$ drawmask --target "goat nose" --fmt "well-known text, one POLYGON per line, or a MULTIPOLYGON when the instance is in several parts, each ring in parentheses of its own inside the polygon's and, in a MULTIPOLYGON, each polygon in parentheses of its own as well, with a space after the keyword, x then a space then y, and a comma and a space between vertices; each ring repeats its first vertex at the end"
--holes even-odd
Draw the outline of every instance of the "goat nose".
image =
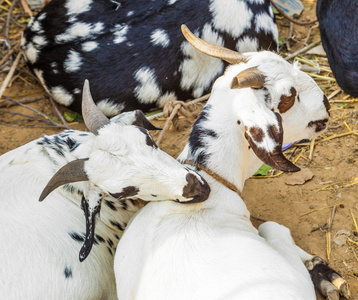
POLYGON ((207 182, 201 177, 201 181, 196 175, 190 173, 186 175, 186 179, 188 183, 184 187, 182 196, 186 198, 193 198, 192 200, 184 202, 182 203, 196 203, 204 201, 207 199, 210 193, 210 188, 207 182))
POLYGON ((316 121, 312 121, 307 125, 310 127, 315 127, 315 132, 319 132, 325 129, 326 129, 328 120, 328 118, 325 119, 316 121))

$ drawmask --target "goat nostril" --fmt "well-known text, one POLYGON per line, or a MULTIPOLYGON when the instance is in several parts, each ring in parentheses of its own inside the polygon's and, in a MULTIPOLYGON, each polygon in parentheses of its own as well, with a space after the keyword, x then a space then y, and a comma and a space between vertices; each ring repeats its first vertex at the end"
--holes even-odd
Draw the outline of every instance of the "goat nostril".
POLYGON ((326 129, 327 125, 328 119, 322 119, 324 120, 313 121, 309 122, 308 126, 311 127, 315 127, 315 132, 318 132, 323 130, 326 129))

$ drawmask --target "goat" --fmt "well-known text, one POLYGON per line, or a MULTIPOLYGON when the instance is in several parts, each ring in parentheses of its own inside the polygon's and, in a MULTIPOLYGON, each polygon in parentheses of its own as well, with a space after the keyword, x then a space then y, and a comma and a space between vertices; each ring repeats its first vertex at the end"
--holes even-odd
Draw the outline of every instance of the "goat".
POLYGON ((0 211, 0 236, 1 240, 0 255, 0 299, 117 299, 113 269, 114 251, 126 224, 137 210, 143 205, 139 199, 147 201, 159 201, 165 199, 188 203, 206 200, 210 189, 206 182, 199 175, 183 166, 157 147, 146 129, 156 129, 140 111, 128 112, 108 120, 96 107, 90 95, 88 83, 84 87, 83 106, 84 118, 86 125, 92 133, 69 130, 53 136, 45 136, 7 153, 0 157, 0 188, 1 192, 0 211), (85 213, 86 225, 86 234, 83 229, 83 209, 85 213), (80 257, 79 263, 76 253, 83 242, 80 257), (39 195, 41 201, 47 197, 47 201, 38 203, 39 195), (93 244, 92 254, 84 261, 91 250, 93 244), (94 218, 101 209, 100 217, 94 218))
POLYGON ((184 100, 202 95, 208 91, 213 81, 223 72, 225 64, 220 60, 208 57, 195 50, 185 42, 179 30, 183 20, 205 39, 213 43, 242 51, 256 51, 262 49, 278 50, 278 32, 269 0, 202 0, 198 1, 184 0, 163 0, 149 1, 145 0, 127 1, 53 0, 28 24, 22 43, 22 48, 29 65, 36 74, 47 91, 60 103, 80 113, 80 87, 86 77, 90 80, 93 95, 100 109, 108 116, 135 109, 146 111, 155 107, 162 107, 170 100, 180 99, 184 100))
POLYGON ((338 290, 330 281, 340 286, 342 291, 348 293, 346 282, 319 258, 311 256, 295 245, 287 228, 272 222, 264 223, 257 231, 250 221, 250 215, 240 194, 246 179, 255 172, 263 161, 271 166, 284 171, 296 171, 300 169, 284 158, 281 149, 282 143, 307 138, 312 138, 325 130, 329 117, 329 103, 313 79, 274 53, 264 52, 242 54, 220 47, 211 45, 195 37, 183 26, 184 35, 196 48, 207 54, 224 59, 233 65, 228 67, 224 75, 216 80, 209 99, 195 123, 186 146, 178 159, 183 163, 190 162, 210 185, 211 193, 206 201, 198 204, 182 205, 166 201, 149 203, 138 212, 127 227, 117 248, 114 264, 118 299, 251 299, 300 299, 304 300, 315 299, 314 287, 307 268, 318 285, 322 287, 323 293, 337 296, 338 290))
POLYGON ((347 93, 354 97, 358 97, 358 36, 355 34, 358 30, 358 5, 357 1, 351 0, 333 0, 327 1, 318 0, 316 10, 320 31, 322 44, 328 58, 329 64, 331 68, 339 86, 347 93))

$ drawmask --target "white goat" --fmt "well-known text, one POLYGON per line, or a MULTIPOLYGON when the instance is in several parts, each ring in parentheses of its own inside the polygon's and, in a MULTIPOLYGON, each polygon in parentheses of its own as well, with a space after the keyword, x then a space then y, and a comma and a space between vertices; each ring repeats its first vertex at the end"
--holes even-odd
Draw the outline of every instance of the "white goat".
POLYGON ((87 83, 84 88, 83 107, 85 123, 92 133, 77 131, 68 131, 52 136, 45 136, 7 153, 0 157, 0 189, 1 193, 0 210, 0 299, 116 299, 116 292, 113 268, 114 251, 124 228, 131 217, 142 205, 136 198, 153 201, 171 199, 181 202, 193 202, 206 200, 210 190, 206 182, 192 170, 187 169, 157 147, 146 129, 156 129, 140 111, 124 113, 109 121, 94 104, 87 83), (82 264, 78 259, 78 252, 82 242, 85 242, 80 253, 80 261, 84 260, 94 246, 91 254, 82 264), (84 224, 83 209, 85 212, 87 228, 84 234, 84 224), (95 220, 95 216, 103 202, 101 213, 95 220), (47 201, 41 203, 37 200, 43 200, 48 194, 47 201), (49 182, 42 194, 40 194, 47 182, 49 182), (66 185, 54 191, 55 187, 66 185), (96 235, 93 229, 96 224, 96 235))
POLYGON ((296 247, 287 228, 272 222, 263 223, 257 231, 250 222, 250 214, 240 196, 233 189, 242 190, 245 180, 257 170, 262 161, 281 170, 294 171, 300 170, 284 158, 281 150, 282 144, 305 138, 312 138, 325 129, 329 116, 329 104, 323 93, 311 78, 274 53, 266 52, 241 54, 210 45, 201 40, 197 40, 184 28, 185 35, 197 49, 235 64, 228 68, 223 76, 215 81, 209 101, 197 119, 187 144, 179 159, 183 162, 190 160, 212 188, 208 200, 199 204, 182 205, 168 201, 149 203, 137 213, 128 226, 117 248, 114 266, 116 278, 118 298, 122 300, 131 299, 186 299, 246 299, 275 300, 300 299, 304 300, 315 299, 314 286, 304 262, 324 292, 339 298, 338 290, 330 281, 347 288, 345 281, 319 258, 315 258, 296 247))

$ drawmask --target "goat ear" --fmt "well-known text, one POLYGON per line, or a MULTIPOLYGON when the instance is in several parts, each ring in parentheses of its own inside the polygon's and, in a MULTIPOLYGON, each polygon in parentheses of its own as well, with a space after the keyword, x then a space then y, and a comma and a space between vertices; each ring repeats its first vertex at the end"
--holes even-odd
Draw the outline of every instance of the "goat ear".
POLYGON ((58 187, 65 184, 82 181, 89 181, 88 177, 84 169, 84 163, 89 159, 87 158, 83 159, 80 159, 72 161, 61 168, 60 168, 50 180, 42 192, 39 198, 40 202, 44 200, 50 193, 58 187))
POLYGON ((232 89, 253 88, 262 88, 265 82, 265 78, 264 74, 254 67, 250 68, 249 68, 242 71, 234 77, 230 85, 231 90, 232 89))
POLYGON ((137 110, 133 112, 135 113, 134 119, 132 123, 132 125, 138 126, 148 130, 161 130, 161 128, 158 128, 155 126, 149 121, 141 110, 137 110))
POLYGON ((82 200, 82 209, 84 210, 86 222, 86 234, 84 243, 81 249, 79 255, 79 259, 81 263, 87 258, 91 251, 94 242, 95 236, 95 217, 100 211, 103 194, 99 188, 90 185, 88 191, 87 200, 83 195, 82 200))
POLYGON ((277 113, 273 113, 277 120, 277 124, 272 123, 265 127, 257 125, 249 127, 245 125, 245 137, 256 155, 261 160, 266 164, 276 169, 287 172, 296 172, 301 170, 291 162, 285 158, 282 152, 283 133, 282 122, 281 116, 277 113))

